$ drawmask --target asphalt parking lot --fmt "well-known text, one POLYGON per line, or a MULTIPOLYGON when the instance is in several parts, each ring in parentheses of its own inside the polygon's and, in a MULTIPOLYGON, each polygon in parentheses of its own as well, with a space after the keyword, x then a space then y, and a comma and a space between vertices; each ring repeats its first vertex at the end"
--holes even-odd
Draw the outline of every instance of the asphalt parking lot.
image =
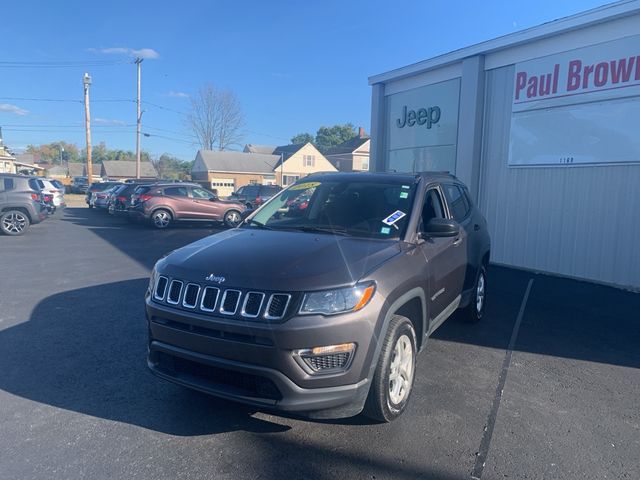
POLYGON ((0 479, 140 478, 145 479, 201 478, 322 479, 515 478, 640 479, 640 294, 592 284, 491 266, 488 311, 482 324, 470 325, 451 319, 440 328, 421 357, 410 409, 399 420, 389 425, 372 424, 361 418, 321 423, 283 417, 216 399, 165 382, 148 373, 145 361, 146 343, 143 297, 151 267, 163 253, 218 231, 214 228, 182 227, 158 232, 84 208, 69 208, 18 238, 0 236, 0 479))

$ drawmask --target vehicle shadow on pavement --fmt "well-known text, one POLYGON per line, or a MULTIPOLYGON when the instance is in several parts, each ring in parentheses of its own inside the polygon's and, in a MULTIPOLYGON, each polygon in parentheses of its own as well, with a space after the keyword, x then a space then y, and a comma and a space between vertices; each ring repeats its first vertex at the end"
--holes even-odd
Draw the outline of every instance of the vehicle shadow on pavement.
POLYGON ((516 318, 513 314, 509 322, 504 321, 507 307, 513 312, 518 312, 529 279, 534 279, 513 350, 543 355, 636 368, 640 368, 640 356, 637 349, 640 344, 640 324, 638 313, 640 309, 640 294, 612 287, 565 278, 496 266, 489 268, 489 277, 487 314, 479 324, 466 328, 463 322, 446 322, 433 336, 437 339, 503 349, 507 348, 516 318))
POLYGON ((148 279, 136 279, 74 290, 50 296, 37 305, 28 321, 0 331, 0 389, 31 400, 96 417, 132 424, 171 435, 186 436, 204 435, 238 430, 259 433, 287 431, 288 427, 254 418, 252 409, 185 389, 156 378, 146 368, 147 329, 141 297, 147 286, 148 279))

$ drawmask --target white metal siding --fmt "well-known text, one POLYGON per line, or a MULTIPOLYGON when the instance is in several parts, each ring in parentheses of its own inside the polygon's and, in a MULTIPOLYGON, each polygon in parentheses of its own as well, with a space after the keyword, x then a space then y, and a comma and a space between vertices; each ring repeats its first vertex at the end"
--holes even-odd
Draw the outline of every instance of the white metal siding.
POLYGON ((501 263, 625 286, 640 288, 640 165, 549 167, 511 168, 507 166, 514 70, 514 65, 486 71, 486 92, 479 204, 488 221, 492 239, 492 260, 501 263))

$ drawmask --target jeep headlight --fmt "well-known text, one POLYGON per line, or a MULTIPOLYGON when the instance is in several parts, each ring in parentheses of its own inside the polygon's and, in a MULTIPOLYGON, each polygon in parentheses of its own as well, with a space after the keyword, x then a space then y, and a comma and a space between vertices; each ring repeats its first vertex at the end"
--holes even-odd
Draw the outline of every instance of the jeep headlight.
POLYGON ((375 291, 375 283, 367 283, 350 287, 332 290, 306 293, 303 300, 299 314, 318 314, 329 315, 360 310, 369 303, 375 291))

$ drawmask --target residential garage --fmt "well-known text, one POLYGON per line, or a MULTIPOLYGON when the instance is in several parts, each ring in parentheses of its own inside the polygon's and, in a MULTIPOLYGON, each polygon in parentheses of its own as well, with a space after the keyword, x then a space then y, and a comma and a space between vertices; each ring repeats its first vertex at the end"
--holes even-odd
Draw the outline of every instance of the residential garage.
POLYGON ((372 89, 372 131, 371 158, 372 170, 387 171, 448 170, 468 184, 473 196, 490 223, 493 262, 633 288, 640 289, 640 1, 623 1, 479 44, 369 78, 372 89))

